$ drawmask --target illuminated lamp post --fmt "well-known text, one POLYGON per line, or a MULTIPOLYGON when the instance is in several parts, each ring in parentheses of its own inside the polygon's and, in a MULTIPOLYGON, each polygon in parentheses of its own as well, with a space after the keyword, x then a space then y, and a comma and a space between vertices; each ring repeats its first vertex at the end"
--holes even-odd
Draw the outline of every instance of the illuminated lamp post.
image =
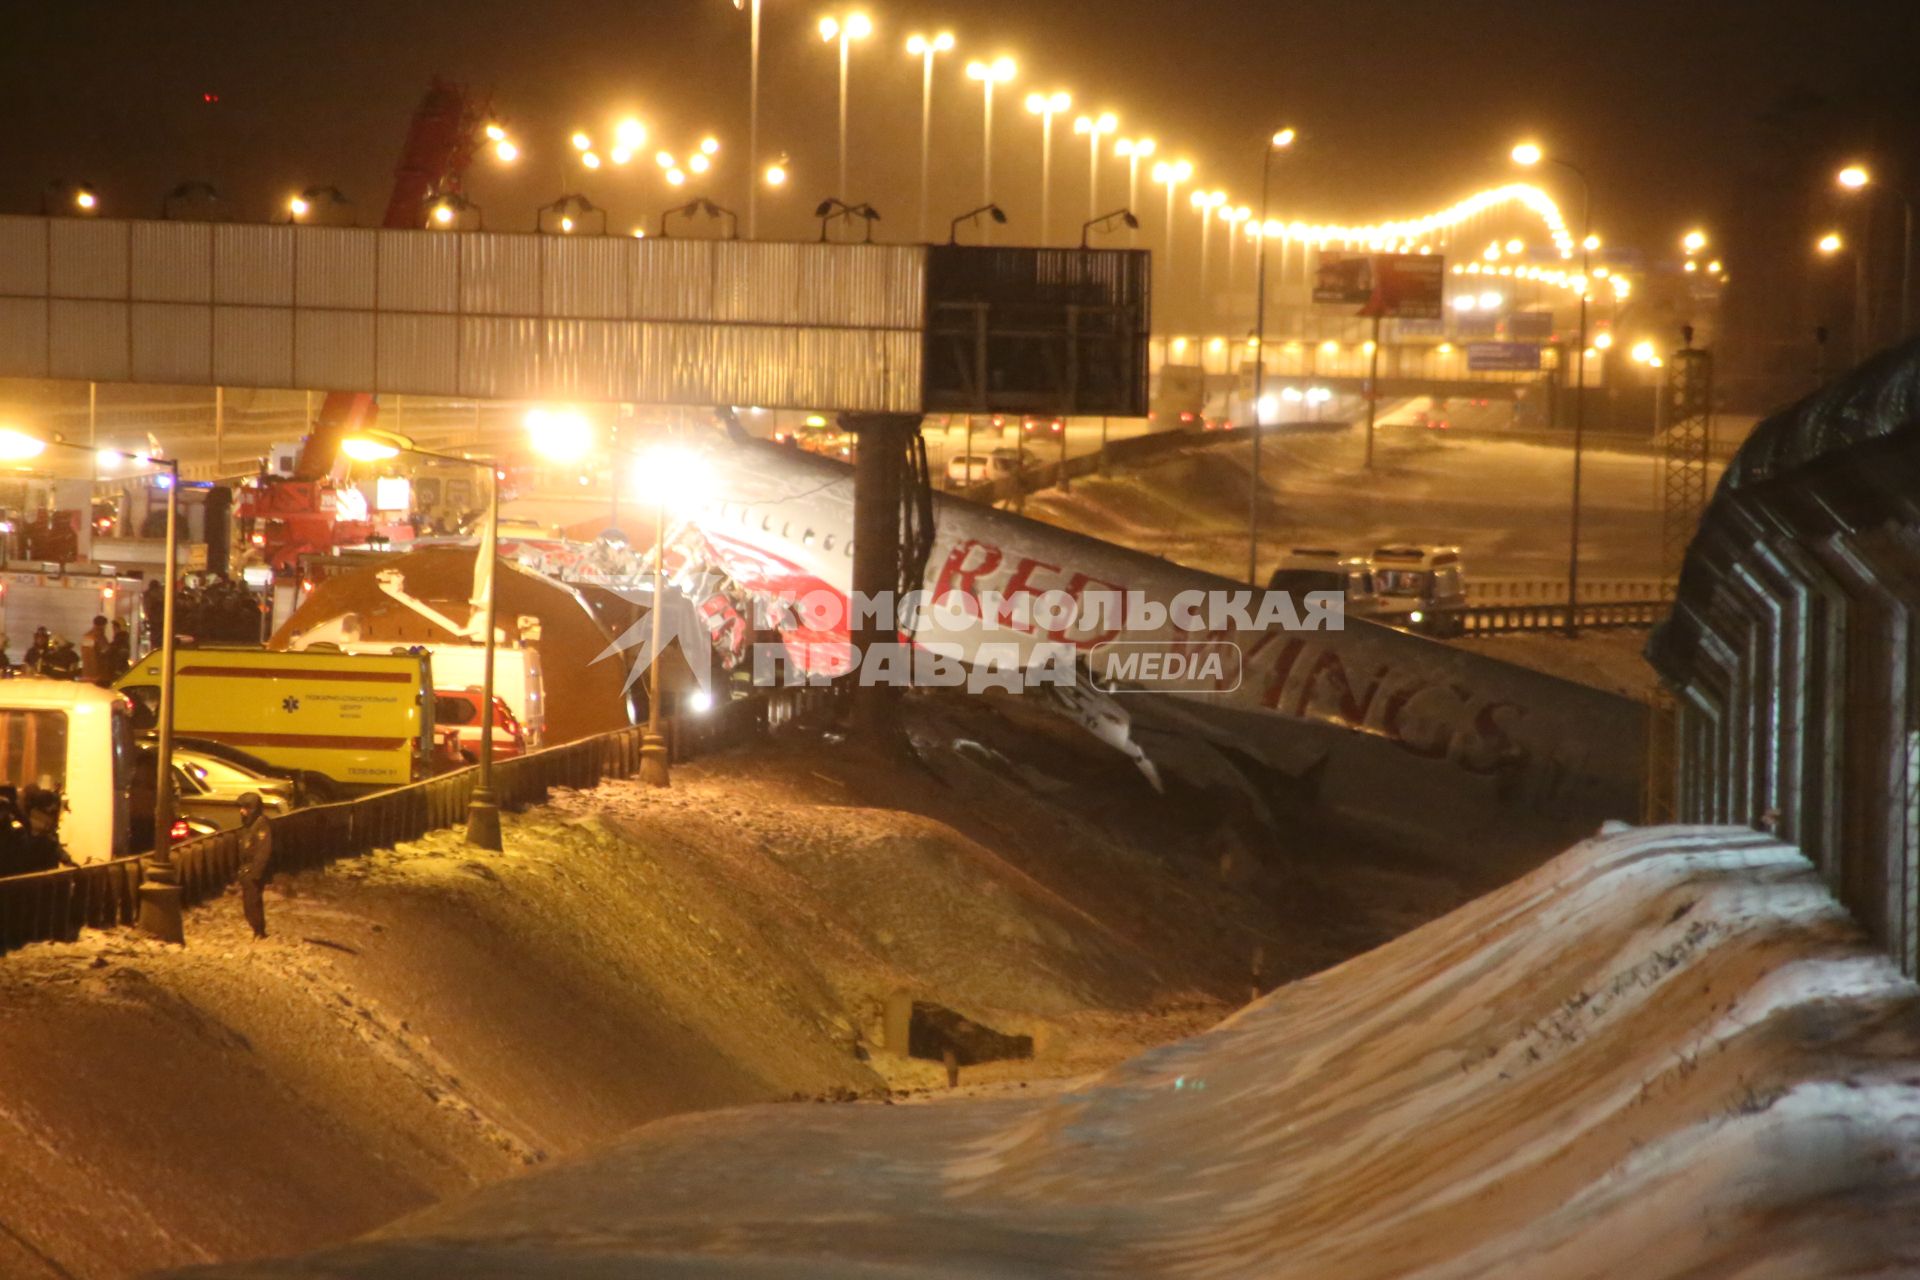
POLYGON ((1544 161, 1564 169, 1579 180, 1582 192, 1581 239, 1581 265, 1574 407, 1575 411, 1573 454, 1568 591, 1565 632, 1570 639, 1578 636, 1578 581, 1581 526, 1581 495, 1586 388, 1585 383, 1586 351, 1588 347, 1588 303, 1592 278, 1590 267, 1591 246, 1594 242, 1591 229, 1591 186, 1582 170, 1562 158, 1545 156, 1541 148, 1534 143, 1521 143, 1511 153, 1514 162, 1523 167, 1533 167, 1544 161))

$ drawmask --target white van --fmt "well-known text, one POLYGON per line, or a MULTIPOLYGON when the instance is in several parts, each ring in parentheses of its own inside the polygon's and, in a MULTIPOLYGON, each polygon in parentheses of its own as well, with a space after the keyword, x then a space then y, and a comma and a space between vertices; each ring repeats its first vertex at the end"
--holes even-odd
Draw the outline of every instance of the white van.
POLYGON ((31 785, 58 792, 63 800, 59 836, 74 862, 84 865, 126 855, 129 850, 129 796, 133 758, 132 706, 124 695, 86 683, 28 677, 0 680, 0 782, 24 792, 31 785))
MULTIPOLYGON (((544 676, 537 647, 496 645, 494 667, 494 692, 513 713, 525 735, 529 751, 544 746, 544 676)), ((390 642, 360 640, 314 642, 314 646, 357 655, 382 655, 419 649, 430 655, 434 690, 461 691, 482 687, 485 662, 485 647, 476 643, 430 642, 408 645, 390 642)), ((297 637, 292 646, 296 651, 310 646, 297 637)))

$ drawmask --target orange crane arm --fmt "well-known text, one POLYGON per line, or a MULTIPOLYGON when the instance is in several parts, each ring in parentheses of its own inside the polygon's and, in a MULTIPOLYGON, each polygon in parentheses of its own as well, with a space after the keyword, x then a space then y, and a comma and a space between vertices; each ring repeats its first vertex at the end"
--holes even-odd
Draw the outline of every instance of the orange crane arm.
MULTIPOLYGON (((426 227, 428 203, 436 198, 456 193, 476 148, 485 113, 484 105, 477 104, 464 86, 435 78, 414 114, 395 174, 395 184, 381 226, 394 229, 426 227)), ((293 479, 316 482, 331 474, 342 440, 372 425, 378 411, 374 395, 363 392, 329 392, 296 460, 293 479)))

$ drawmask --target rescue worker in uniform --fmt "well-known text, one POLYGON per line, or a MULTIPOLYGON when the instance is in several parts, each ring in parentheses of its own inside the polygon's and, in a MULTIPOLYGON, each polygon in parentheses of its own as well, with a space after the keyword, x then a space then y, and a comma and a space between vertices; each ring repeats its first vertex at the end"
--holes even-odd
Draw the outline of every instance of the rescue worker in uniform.
POLYGON ((263 887, 270 870, 272 847, 271 829, 260 795, 248 791, 239 801, 241 820, 239 829, 240 863, 238 878, 244 915, 256 938, 263 939, 267 936, 264 912, 263 887))

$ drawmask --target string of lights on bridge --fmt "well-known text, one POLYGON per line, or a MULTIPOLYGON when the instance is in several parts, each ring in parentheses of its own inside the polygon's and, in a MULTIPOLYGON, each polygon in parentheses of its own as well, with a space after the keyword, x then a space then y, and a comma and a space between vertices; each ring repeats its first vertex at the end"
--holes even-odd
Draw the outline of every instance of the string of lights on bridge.
MULTIPOLYGON (((1189 196, 1204 241, 1214 220, 1251 243, 1263 240, 1314 248, 1426 254, 1438 248, 1456 259, 1449 269, 1454 276, 1518 280, 1580 296, 1602 280, 1618 302, 1632 296, 1632 281, 1604 265, 1583 270, 1540 262, 1541 257, 1564 263, 1600 247, 1597 235, 1578 239, 1555 197, 1541 185, 1518 181, 1487 187, 1437 211, 1361 224, 1330 223, 1297 217, 1260 217, 1249 203, 1235 201, 1224 188, 1203 189, 1193 160, 1176 157, 1152 135, 1123 132, 1116 111, 1082 113, 1071 122, 1074 136, 1086 139, 1091 203, 1097 205, 1102 159, 1125 161, 1128 204, 1139 203, 1141 177, 1165 188, 1169 216, 1178 190, 1193 183, 1189 196), (1478 218, 1515 208, 1537 220, 1546 235, 1536 254, 1521 240, 1493 241, 1473 257, 1460 261, 1458 235, 1478 218)), ((586 174, 622 169, 655 169, 668 188, 680 188, 717 172, 723 143, 711 132, 686 145, 660 145, 645 120, 629 113, 599 134, 576 127, 566 136, 573 162, 586 174)), ((758 55, 761 0, 730 0, 736 9, 752 12, 755 116, 747 163, 757 168, 748 197, 789 186, 793 163, 784 151, 762 160, 758 136, 758 55)), ((985 107, 982 158, 990 207, 994 90, 1019 79, 1020 66, 1012 56, 1000 54, 964 63, 965 80, 980 87, 985 107)), ((845 97, 851 47, 876 35, 875 20, 862 11, 819 17, 820 40, 839 52, 842 171, 845 167, 845 97)), ((923 60, 925 75, 924 111, 932 112, 935 62, 960 47, 953 32, 914 32, 902 44, 907 55, 923 60)), ((1070 112, 1075 98, 1066 88, 1029 92, 1023 105, 1041 124, 1050 164, 1054 118, 1070 112)), ((335 187, 309 187, 287 198, 285 210, 291 222, 321 220, 327 206, 349 203, 335 187)), ((576 215, 605 212, 581 195, 542 209, 541 229, 569 233, 586 229, 576 215)), ((495 118, 484 123, 485 150, 501 165, 523 160, 526 148, 495 118)), ((462 228, 473 204, 461 193, 436 197, 428 207, 428 226, 462 228)), ((100 195, 90 184, 62 184, 69 212, 88 217, 102 212, 100 195)), ((1696 259, 1705 234, 1689 232, 1683 269, 1724 283, 1722 264, 1696 259)), ((1524 142, 1510 153, 1520 166, 1566 162, 1545 156, 1538 145, 1524 142)), ((1299 136, 1286 127, 1271 138, 1277 153, 1290 150, 1299 136)), ((1836 234, 1820 242, 1822 253, 1838 253, 1842 243, 1836 234)), ((1048 192, 1043 191, 1040 241, 1046 241, 1048 192)), ((1861 169, 1849 168, 1854 187, 1865 185, 1861 169)), ((728 213, 707 201, 694 202, 712 214, 728 213)), ((1174 227, 1169 220, 1168 245, 1172 249, 1174 227)))

